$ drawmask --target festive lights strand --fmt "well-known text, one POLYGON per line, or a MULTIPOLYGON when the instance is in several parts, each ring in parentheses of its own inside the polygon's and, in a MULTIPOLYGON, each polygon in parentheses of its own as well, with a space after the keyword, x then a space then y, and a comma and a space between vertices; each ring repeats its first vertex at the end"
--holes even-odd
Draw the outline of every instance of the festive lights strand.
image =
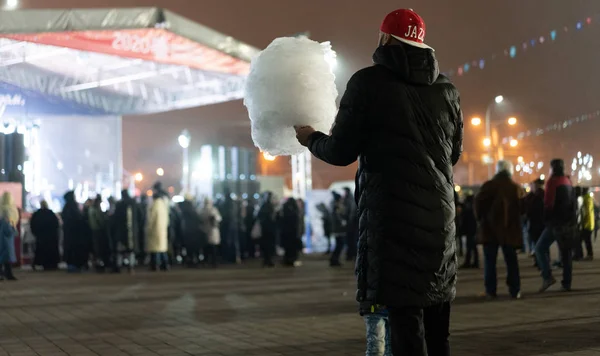
MULTIPOLYGON (((474 68, 485 69, 488 63, 503 57, 513 59, 521 52, 525 52, 530 49, 542 44, 554 42, 561 37, 558 30, 554 29, 540 36, 524 41, 519 45, 513 45, 503 50, 502 55, 495 53, 490 56, 467 62, 455 69, 452 69, 444 72, 445 75, 450 77, 457 76, 463 76, 473 71, 474 68)), ((594 16, 595 17, 599 15, 588 17, 581 21, 576 22, 572 27, 568 26, 564 26, 562 30, 564 33, 568 33, 573 27, 575 31, 581 31, 587 26, 592 25, 594 16)))
POLYGON ((577 124, 600 118, 600 110, 597 111, 570 118, 541 127, 534 129, 524 131, 520 132, 515 136, 510 136, 502 138, 502 143, 507 144, 513 139, 522 140, 529 137, 537 137, 542 135, 548 133, 556 131, 561 131, 569 128, 577 124))

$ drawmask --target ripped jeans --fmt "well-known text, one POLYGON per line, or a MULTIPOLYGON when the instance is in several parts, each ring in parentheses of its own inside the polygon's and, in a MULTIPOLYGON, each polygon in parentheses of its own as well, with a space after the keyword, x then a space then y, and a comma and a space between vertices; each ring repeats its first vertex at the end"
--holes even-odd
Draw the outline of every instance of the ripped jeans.
POLYGON ((390 337, 390 330, 387 311, 382 312, 364 315, 364 319, 366 328, 366 338, 367 342, 366 351, 366 356, 392 356, 390 337))

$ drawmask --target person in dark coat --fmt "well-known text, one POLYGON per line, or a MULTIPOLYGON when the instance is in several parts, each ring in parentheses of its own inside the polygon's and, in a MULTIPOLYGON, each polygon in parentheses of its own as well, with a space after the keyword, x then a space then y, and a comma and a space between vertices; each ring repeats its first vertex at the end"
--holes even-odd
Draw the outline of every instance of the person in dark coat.
POLYGON ((140 227, 138 239, 138 245, 139 249, 137 253, 137 260, 140 265, 144 265, 146 262, 146 232, 145 228, 146 224, 148 208, 148 198, 145 194, 140 197, 139 207, 140 221, 140 227))
POLYGON ((257 216, 257 220, 260 224, 261 234, 260 241, 261 255, 263 258, 263 267, 274 267, 273 259, 275 252, 275 248, 277 233, 276 211, 273 199, 273 194, 270 192, 265 192, 263 202, 259 209, 257 216))
POLYGON ((284 265, 293 267, 298 259, 298 255, 302 245, 301 234, 300 214, 297 201, 293 198, 289 198, 283 205, 280 218, 281 244, 285 252, 283 260, 284 265))
POLYGON ((521 298, 519 268, 516 250, 523 245, 523 231, 521 223, 522 203, 524 196, 524 190, 512 180, 513 166, 509 161, 498 161, 497 166, 497 173, 493 179, 485 183, 476 197, 475 209, 480 228, 479 233, 479 242, 483 245, 484 255, 484 265, 485 295, 490 298, 497 298, 497 273, 496 268, 498 249, 501 248, 507 267, 507 283, 511 296, 516 299, 521 298))
POLYGON ((192 267, 199 265, 200 252, 207 243, 206 233, 202 229, 202 220, 194 204, 191 196, 188 196, 184 201, 178 204, 180 215, 182 235, 183 245, 186 250, 186 263, 192 267))
POLYGON ((356 273, 358 285, 357 299, 363 314, 377 304, 388 306, 393 355, 427 355, 426 346, 430 355, 449 355, 449 334, 450 302, 454 299, 457 271, 457 260, 455 248, 455 222, 453 167, 458 161, 462 151, 463 123, 458 91, 447 77, 440 75, 434 50, 423 44, 426 29, 423 21, 413 10, 401 9, 388 14, 382 24, 379 45, 373 56, 374 66, 358 71, 349 81, 330 135, 302 126, 296 126, 298 140, 318 158, 332 165, 345 166, 359 160, 356 194, 359 218, 359 241, 356 273))
MULTIPOLYGON (((531 188, 532 186, 531 192, 527 195, 525 203, 526 207, 527 228, 528 234, 532 249, 532 255, 535 261, 535 252, 534 253, 535 246, 545 227, 544 218, 544 182, 542 179, 538 179, 532 183, 531 188)), ((536 260, 533 265, 537 267, 537 262, 536 260)))
POLYGON ((48 204, 45 200, 40 203, 40 209, 32 214, 30 221, 30 225, 31 231, 35 237, 36 243, 34 262, 34 266, 43 266, 44 271, 57 270, 60 262, 59 243, 59 228, 60 224, 58 218, 54 212, 48 208, 48 204))
POLYGON ((479 268, 479 256, 477 248, 477 240, 476 236, 477 232, 477 220, 475 216, 474 197, 473 195, 468 195, 462 205, 461 222, 462 232, 466 237, 466 250, 465 259, 462 268, 479 268))
POLYGON ((63 224, 63 233, 64 255, 65 262, 67 263, 69 272, 80 272, 83 267, 87 264, 90 252, 89 248, 90 244, 88 239, 85 235, 84 218, 75 199, 74 191, 66 192, 64 197, 65 203, 61 216, 63 224))
POLYGON ((317 209, 321 214, 321 218, 324 236, 327 241, 327 249, 325 255, 331 254, 331 226, 332 224, 330 211, 324 203, 320 203, 317 207, 317 209))
POLYGON ((139 240, 139 236, 144 227, 140 209, 137 203, 129 194, 128 190, 121 191, 121 200, 116 203, 112 221, 114 226, 113 228, 114 240, 116 244, 115 252, 117 255, 116 263, 114 267, 114 272, 120 272, 120 267, 124 264, 124 260, 127 260, 127 269, 132 272, 136 263, 136 252, 140 251, 139 240))
POLYGON ((349 215, 347 211, 347 207, 342 196, 334 191, 332 193, 333 199, 331 206, 332 227, 331 231, 332 235, 335 239, 335 247, 330 259, 330 267, 341 267, 340 257, 347 242, 348 226, 348 221, 349 215))
POLYGON ((243 213, 242 215, 244 231, 244 237, 246 240, 245 247, 246 245, 246 250, 245 257, 250 258, 256 258, 256 243, 252 237, 252 229, 254 225, 255 221, 255 212, 256 208, 254 203, 246 199, 243 204, 243 213))
POLYGON ((343 198, 346 209, 348 226, 347 229, 347 235, 346 242, 347 246, 346 253, 346 261, 352 261, 356 258, 357 250, 358 228, 358 221, 357 208, 353 193, 351 189, 345 186, 344 191, 344 196, 343 198))

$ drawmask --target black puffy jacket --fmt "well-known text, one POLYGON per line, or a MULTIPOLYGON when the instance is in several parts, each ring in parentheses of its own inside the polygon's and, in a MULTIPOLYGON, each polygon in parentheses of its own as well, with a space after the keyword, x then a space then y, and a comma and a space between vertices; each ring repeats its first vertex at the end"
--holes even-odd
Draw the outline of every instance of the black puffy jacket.
POLYGON ((331 136, 317 131, 309 137, 309 149, 318 158, 333 165, 344 166, 359 160, 356 196, 359 218, 359 252, 356 268, 358 287, 357 300, 362 303, 374 303, 397 307, 408 306, 424 307, 452 300, 455 295, 457 264, 455 240, 455 215, 453 173, 452 167, 459 159, 462 149, 463 122, 458 92, 448 79, 440 74, 433 50, 404 45, 380 46, 373 56, 375 65, 357 72, 348 83, 331 136))

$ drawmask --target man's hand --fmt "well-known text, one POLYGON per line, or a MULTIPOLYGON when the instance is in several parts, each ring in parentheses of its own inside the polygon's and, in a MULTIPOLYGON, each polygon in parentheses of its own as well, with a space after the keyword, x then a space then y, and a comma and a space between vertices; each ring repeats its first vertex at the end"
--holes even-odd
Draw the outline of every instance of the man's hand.
POLYGON ((308 146, 308 142, 310 135, 317 131, 313 127, 309 126, 293 126, 296 131, 296 137, 298 141, 302 146, 306 147, 308 146))

